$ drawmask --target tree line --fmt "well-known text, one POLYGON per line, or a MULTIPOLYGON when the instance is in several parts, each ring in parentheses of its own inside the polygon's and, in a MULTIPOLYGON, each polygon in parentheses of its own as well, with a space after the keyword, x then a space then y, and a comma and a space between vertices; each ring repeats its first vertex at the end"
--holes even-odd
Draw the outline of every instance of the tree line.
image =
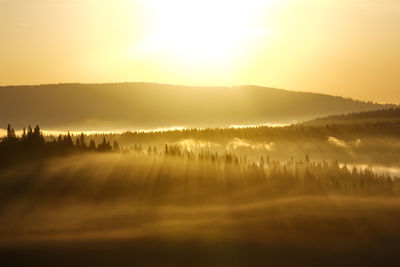
POLYGON ((49 138, 45 138, 39 126, 33 127, 23 128, 22 133, 19 137, 9 123, 8 123, 6 136, 0 139, 0 165, 11 163, 18 160, 27 159, 33 159, 42 157, 59 155, 81 151, 106 152, 119 151, 120 149, 118 142, 114 140, 112 145, 104 136, 102 142, 97 144, 92 138, 88 143, 86 140, 86 135, 82 133, 78 136, 72 136, 69 132, 65 135, 52 136, 49 138))
MULTIPOLYGON (((370 168, 363 169, 340 164, 336 161, 330 161, 312 162, 307 154, 302 160, 292 158, 286 162, 282 162, 272 159, 266 154, 254 155, 253 159, 230 152, 220 153, 204 148, 193 150, 174 144, 165 144, 163 149, 150 146, 144 149, 139 143, 129 149, 120 149, 118 143, 114 141, 113 145, 105 138, 97 146, 92 139, 87 145, 84 133, 78 136, 64 135, 53 137, 48 141, 44 138, 39 126, 25 130, 21 136, 17 136, 10 125, 7 130, 7 136, 0 140, 0 167, 5 164, 13 163, 28 162, 48 156, 54 156, 81 151, 91 151, 104 152, 121 150, 132 155, 130 164, 139 170, 145 165, 150 169, 159 168, 157 179, 163 179, 163 181, 171 181, 180 176, 194 179, 203 175, 208 178, 199 180, 214 183, 224 181, 229 184, 230 188, 240 191, 244 182, 255 185, 260 191, 260 196, 277 196, 315 193, 320 194, 328 192, 342 194, 362 194, 372 195, 389 194, 398 195, 400 191, 400 179, 383 174, 377 174, 370 168)), ((128 175, 136 176, 148 171, 135 171, 128 175)))
MULTIPOLYGON (((211 151, 207 149, 202 149, 195 151, 190 151, 178 145, 165 145, 164 150, 160 151, 150 146, 147 150, 137 146, 132 152, 140 157, 147 156, 152 156, 159 159, 173 162, 178 161, 180 166, 187 166, 187 170, 191 166, 197 166, 193 169, 209 174, 208 179, 212 177, 217 178, 224 177, 232 185, 237 181, 238 191, 243 181, 250 184, 254 183, 261 187, 266 186, 265 188, 271 195, 302 194, 322 194, 326 193, 372 195, 398 195, 400 191, 400 177, 391 177, 385 173, 375 173, 371 166, 363 168, 341 164, 336 160, 329 161, 325 160, 319 161, 312 161, 307 153, 303 159, 291 158, 285 162, 270 158, 268 154, 261 154, 256 158, 251 159, 246 156, 240 156, 231 152, 220 153, 211 151)), ((170 174, 162 171, 165 179, 170 174)))
POLYGON ((135 143, 146 143, 165 142, 170 143, 185 139, 193 138, 203 140, 208 140, 222 143, 233 138, 249 139, 255 141, 276 141, 280 140, 291 141, 307 140, 320 141, 326 141, 328 136, 334 136, 338 138, 350 140, 363 137, 392 138, 398 138, 400 135, 400 123, 394 123, 383 121, 384 122, 364 123, 340 124, 335 123, 316 126, 301 123, 280 127, 273 127, 265 126, 242 128, 212 128, 198 129, 196 128, 180 130, 145 132, 140 131, 132 132, 125 132, 119 136, 119 141, 124 144, 135 143))

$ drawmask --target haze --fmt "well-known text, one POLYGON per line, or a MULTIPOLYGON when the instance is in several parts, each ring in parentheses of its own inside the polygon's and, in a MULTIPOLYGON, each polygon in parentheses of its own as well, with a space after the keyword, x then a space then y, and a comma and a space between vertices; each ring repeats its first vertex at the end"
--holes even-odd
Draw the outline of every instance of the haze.
POLYGON ((400 3, 396 0, 297 0, 239 1, 121 0, 0 0, 0 85, 36 84, 70 82, 110 82, 139 81, 206 86, 210 85, 217 86, 252 84, 297 90, 319 92, 381 102, 400 102, 400 75, 400 3))

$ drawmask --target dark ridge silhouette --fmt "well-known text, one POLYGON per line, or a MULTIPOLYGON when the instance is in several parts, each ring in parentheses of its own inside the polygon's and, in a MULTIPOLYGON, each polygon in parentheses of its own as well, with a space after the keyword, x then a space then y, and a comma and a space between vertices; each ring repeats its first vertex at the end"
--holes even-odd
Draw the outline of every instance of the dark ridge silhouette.
POLYGON ((332 124, 336 123, 337 124, 343 124, 366 123, 383 123, 387 122, 388 123, 392 122, 393 123, 400 122, 400 107, 395 108, 393 107, 391 108, 383 109, 372 111, 354 112, 346 114, 341 114, 328 116, 314 119, 310 121, 305 122, 304 124, 309 125, 315 125, 332 124))
POLYGON ((363 102, 341 97, 310 93, 296 92, 264 87, 250 86, 224 87, 196 87, 143 83, 117 83, 113 84, 66 84, 27 86, 12 86, 0 87, 0 124, 4 125, 11 121, 20 130, 27 122, 33 124, 39 121, 43 128, 64 129, 71 129, 76 127, 87 130, 110 129, 142 129, 177 126, 196 127, 223 127, 240 124, 289 123, 295 121, 302 121, 311 119, 316 117, 344 113, 381 109, 387 106, 370 102, 363 102))

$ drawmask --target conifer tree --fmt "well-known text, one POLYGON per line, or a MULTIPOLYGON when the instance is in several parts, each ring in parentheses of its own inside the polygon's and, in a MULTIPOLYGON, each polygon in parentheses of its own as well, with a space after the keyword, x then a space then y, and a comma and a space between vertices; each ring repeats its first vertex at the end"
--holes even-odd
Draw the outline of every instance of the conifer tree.
POLYGON ((120 149, 118 142, 115 140, 114 139, 112 150, 115 151, 119 151, 120 149))
POLYGON ((17 139, 16 138, 15 130, 10 126, 12 125, 8 124, 7 129, 7 138, 9 141, 17 139))
POLYGON ((92 139, 91 138, 88 149, 92 151, 96 150, 96 145, 94 140, 92 139))
POLYGON ((87 147, 85 140, 85 136, 82 132, 81 134, 78 140, 79 140, 79 141, 80 146, 78 146, 82 149, 86 149, 87 147))

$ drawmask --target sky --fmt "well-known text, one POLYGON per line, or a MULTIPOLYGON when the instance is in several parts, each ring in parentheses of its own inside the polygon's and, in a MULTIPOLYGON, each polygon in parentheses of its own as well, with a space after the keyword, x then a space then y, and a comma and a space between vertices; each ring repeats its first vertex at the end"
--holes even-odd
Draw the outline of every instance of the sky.
POLYGON ((400 103, 400 0, 191 0, 0 0, 0 85, 38 84, 79 82, 86 83, 119 82, 151 82, 190 85, 223 86, 252 84, 293 90, 318 92, 380 102, 400 103))

